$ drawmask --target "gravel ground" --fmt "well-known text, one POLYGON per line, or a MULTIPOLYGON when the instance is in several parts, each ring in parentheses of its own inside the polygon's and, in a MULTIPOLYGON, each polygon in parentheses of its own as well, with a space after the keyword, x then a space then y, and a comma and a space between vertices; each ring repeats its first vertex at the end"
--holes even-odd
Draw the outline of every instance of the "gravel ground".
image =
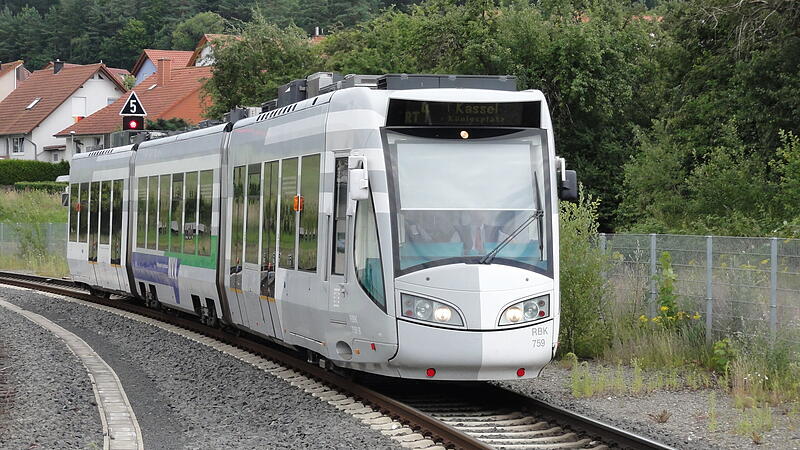
MULTIPOLYGON (((496 383, 507 388, 643 435, 679 449, 740 449, 757 447, 752 438, 734 433, 744 416, 741 410, 734 408, 730 395, 717 389, 674 391, 659 390, 641 395, 606 395, 589 398, 576 398, 572 395, 570 383, 570 371, 553 364, 545 369, 542 376, 537 379, 496 383), (665 410, 671 414, 665 423, 657 423, 650 415, 656 415, 665 410), (717 406, 710 410, 712 392, 717 406), (710 426, 715 410, 717 427, 710 426)), ((800 449, 800 417, 792 417, 785 408, 772 408, 773 431, 763 433, 760 449, 800 449)), ((627 387, 631 384, 632 374, 629 369, 624 376, 627 387)), ((600 368, 596 366, 589 369, 596 375, 600 368)))
MULTIPOLYGON (((242 448, 298 449, 400 448, 397 444, 375 431, 370 430, 355 419, 250 365, 200 344, 154 327, 91 308, 59 300, 32 292, 0 288, 0 296, 21 307, 39 313, 81 337, 117 372, 142 429, 146 449, 177 448, 207 449, 242 448)), ((16 431, 17 435, 33 432, 35 423, 16 431)), ((42 431, 42 435, 52 438, 54 431, 42 431)), ((53 404, 64 403, 57 398, 49 400, 53 404)), ((30 408, 36 415, 42 408, 30 408)))
MULTIPOLYGON (((70 352, 65 343, 51 333, 16 313, 0 307, 0 366, 0 446, 4 449, 29 449, 102 448, 103 442, 102 425, 87 371, 76 356, 70 352)), ((4 292, 0 292, 0 297, 7 297, 4 292)))

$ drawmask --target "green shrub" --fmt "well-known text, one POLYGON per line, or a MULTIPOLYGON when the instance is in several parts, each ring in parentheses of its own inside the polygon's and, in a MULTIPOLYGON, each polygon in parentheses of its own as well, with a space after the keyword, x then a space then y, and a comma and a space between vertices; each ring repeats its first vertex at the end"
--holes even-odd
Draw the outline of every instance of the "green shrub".
POLYGON ((14 183, 14 187, 17 191, 34 190, 44 191, 50 193, 56 194, 64 192, 64 188, 68 186, 68 183, 49 181, 35 181, 31 182, 18 182, 14 183))
POLYGON ((13 185, 18 182, 31 181, 48 181, 53 182, 59 176, 69 174, 69 164, 65 161, 54 163, 27 160, 9 159, 7 160, 0 160, 0 186, 5 185, 13 185))
POLYGON ((605 321, 608 294, 607 283, 602 272, 608 268, 609 259, 598 246, 598 209, 599 201, 581 191, 578 203, 562 202, 560 206, 560 252, 561 325, 560 330, 562 352, 571 352, 580 357, 592 357, 601 353, 608 340, 608 328, 605 321))

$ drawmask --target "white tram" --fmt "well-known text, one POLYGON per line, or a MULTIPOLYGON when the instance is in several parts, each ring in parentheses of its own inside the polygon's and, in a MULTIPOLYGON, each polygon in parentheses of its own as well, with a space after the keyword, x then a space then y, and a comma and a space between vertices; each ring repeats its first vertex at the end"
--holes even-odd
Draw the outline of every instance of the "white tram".
POLYGON ((235 122, 128 146, 75 155, 71 170, 68 260, 73 279, 98 291, 131 293, 151 304, 196 315, 205 322, 239 329, 297 348, 342 367, 395 377, 446 380, 518 379, 537 376, 556 351, 559 326, 558 195, 574 196, 574 176, 556 156, 548 107, 541 91, 516 91, 513 77, 380 76, 376 87, 322 88, 323 93, 235 122))

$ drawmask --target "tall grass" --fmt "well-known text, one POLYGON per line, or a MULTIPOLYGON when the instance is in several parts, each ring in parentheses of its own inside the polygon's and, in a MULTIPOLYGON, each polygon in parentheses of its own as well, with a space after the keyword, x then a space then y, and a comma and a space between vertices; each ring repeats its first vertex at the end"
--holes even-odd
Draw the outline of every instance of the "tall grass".
POLYGON ((48 236, 43 225, 47 223, 65 223, 67 219, 67 208, 61 206, 60 194, 55 194, 33 190, 27 191, 1 190, 0 195, 0 222, 13 231, 15 238, 13 245, 3 246, 5 250, 0 253, 0 269, 22 271, 60 278, 68 274, 68 268, 63 250, 59 251, 50 249, 64 249, 61 245, 48 245, 48 236))
POLYGON ((12 189, 0 190, 0 222, 11 223, 66 223, 68 211, 61 204, 60 194, 53 194, 42 191, 33 190, 23 191, 16 191, 12 189))

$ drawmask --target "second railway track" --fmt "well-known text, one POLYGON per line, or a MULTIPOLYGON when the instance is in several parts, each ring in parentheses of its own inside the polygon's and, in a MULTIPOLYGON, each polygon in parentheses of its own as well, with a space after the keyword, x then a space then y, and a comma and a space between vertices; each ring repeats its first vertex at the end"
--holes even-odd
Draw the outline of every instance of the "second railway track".
POLYGON ((39 277, 0 271, 0 284, 13 285, 72 297, 161 321, 237 348, 256 357, 270 360, 269 370, 358 418, 409 448, 544 449, 600 449, 613 448, 666 449, 671 448, 649 439, 592 419, 486 383, 437 383, 388 381, 370 377, 363 384, 310 363, 294 354, 279 349, 247 336, 238 336, 165 311, 150 309, 128 299, 97 296, 65 280, 39 277))

